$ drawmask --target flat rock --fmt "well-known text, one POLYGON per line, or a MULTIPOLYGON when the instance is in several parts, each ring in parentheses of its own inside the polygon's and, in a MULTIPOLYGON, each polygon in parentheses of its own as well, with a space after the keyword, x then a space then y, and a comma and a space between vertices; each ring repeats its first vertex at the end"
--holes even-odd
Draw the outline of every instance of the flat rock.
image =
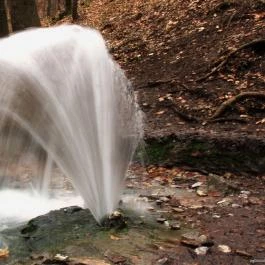
POLYGON ((201 235, 197 232, 188 232, 190 233, 186 233, 181 236, 181 243, 185 245, 194 247, 198 247, 202 245, 208 241, 208 239, 206 235, 201 235))
POLYGON ((218 245, 218 247, 217 247, 220 252, 227 253, 231 253, 231 251, 232 251, 230 247, 226 245, 218 245))

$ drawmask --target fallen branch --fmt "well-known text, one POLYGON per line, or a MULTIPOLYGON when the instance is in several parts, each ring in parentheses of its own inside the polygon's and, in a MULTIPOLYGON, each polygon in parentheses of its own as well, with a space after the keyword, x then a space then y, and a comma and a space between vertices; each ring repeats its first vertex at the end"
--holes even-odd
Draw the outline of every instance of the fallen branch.
POLYGON ((234 54, 242 50, 243 49, 253 46, 257 45, 258 44, 265 44, 265 39, 256 39, 252 41, 242 45, 238 48, 230 52, 225 56, 218 61, 220 61, 218 65, 213 68, 212 69, 210 72, 205 75, 201 77, 194 81, 196 82, 200 82, 205 80, 212 75, 220 70, 228 61, 234 54))
POLYGON ((239 101, 248 98, 260 98, 265 99, 265 92, 243 92, 227 100, 221 104, 219 108, 217 108, 217 109, 210 119, 211 120, 213 120, 219 118, 230 106, 239 101))

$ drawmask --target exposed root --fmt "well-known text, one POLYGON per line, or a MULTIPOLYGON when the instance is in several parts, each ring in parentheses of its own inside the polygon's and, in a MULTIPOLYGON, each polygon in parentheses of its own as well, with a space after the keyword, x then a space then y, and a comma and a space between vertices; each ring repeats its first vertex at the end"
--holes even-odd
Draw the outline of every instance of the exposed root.
POLYGON ((260 44, 265 44, 265 39, 256 39, 252 41, 242 45, 238 48, 230 52, 225 56, 221 57, 219 60, 219 64, 213 68, 212 69, 210 72, 205 75, 201 77, 194 81, 199 82, 200 82, 205 80, 212 75, 220 70, 228 61, 234 54, 242 50, 243 49, 260 44))
POLYGON ((219 108, 217 108, 217 109, 210 119, 210 120, 214 120, 220 117, 230 106, 239 101, 244 99, 252 97, 253 98, 260 98, 265 99, 265 92, 243 92, 227 100, 221 104, 219 108))

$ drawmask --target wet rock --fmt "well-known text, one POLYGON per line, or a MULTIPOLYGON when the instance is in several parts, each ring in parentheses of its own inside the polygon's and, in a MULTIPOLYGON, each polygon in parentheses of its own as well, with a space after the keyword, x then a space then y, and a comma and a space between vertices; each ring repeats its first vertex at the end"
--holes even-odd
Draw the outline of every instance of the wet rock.
POLYGON ((156 200, 156 205, 162 205, 163 201, 161 200, 156 200))
POLYGON ((230 247, 226 245, 218 245, 218 247, 217 247, 220 252, 227 253, 231 253, 231 251, 232 251, 230 247))
POLYGON ((101 225, 106 228, 113 228, 122 229, 126 227, 127 226, 127 222, 125 217, 122 214, 122 213, 118 211, 114 211, 112 214, 106 217, 101 221, 101 225))
POLYGON ((194 252, 198 255, 202 256, 206 255, 209 249, 208 247, 202 246, 203 247, 199 247, 194 250, 194 252))
POLYGON ((159 223, 163 223, 167 220, 165 218, 161 217, 160 217, 155 220, 159 223))
POLYGON ((206 235, 201 235, 197 232, 188 232, 190 233, 186 233, 181 236, 181 242, 184 246, 185 245, 193 247, 198 247, 204 244, 208 241, 208 239, 206 235))
POLYGON ((63 209, 63 210, 65 213, 72 214, 76 212, 78 212, 82 210, 82 208, 78 206, 72 206, 68 207, 63 209))
POLYGON ((173 230, 180 230, 181 228, 181 227, 180 223, 176 222, 170 222, 169 225, 170 229, 173 230))

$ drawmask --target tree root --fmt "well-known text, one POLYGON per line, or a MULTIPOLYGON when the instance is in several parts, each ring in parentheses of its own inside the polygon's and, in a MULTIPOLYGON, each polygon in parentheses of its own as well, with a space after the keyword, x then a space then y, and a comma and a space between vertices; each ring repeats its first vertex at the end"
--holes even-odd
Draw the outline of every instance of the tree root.
POLYGON ((256 39, 254 40, 249 42, 242 45, 238 48, 230 52, 225 56, 221 57, 218 61, 219 61, 219 64, 213 68, 212 69, 210 72, 203 76, 195 80, 195 82, 200 82, 205 80, 212 75, 220 70, 228 61, 232 56, 243 49, 260 44, 264 43, 265 45, 265 39, 256 39))
POLYGON ((172 100, 168 100, 165 102, 159 104, 163 106, 164 107, 170 108, 173 112, 179 116, 179 118, 187 122, 200 123, 204 124, 215 123, 220 123, 230 121, 228 122, 247 123, 247 120, 242 118, 233 118, 221 117, 227 109, 233 105, 235 103, 241 100, 243 100, 247 98, 260 98, 265 100, 265 92, 243 92, 225 101, 218 107, 213 115, 209 118, 205 120, 202 120, 194 116, 188 114, 178 109, 175 104, 172 100))
POLYGON ((197 123, 201 121, 197 118, 191 115, 187 114, 183 112, 178 109, 177 108, 176 106, 172 105, 168 106, 183 120, 189 122, 195 122, 197 123))
POLYGON ((214 120, 220 117, 230 106, 239 101, 250 97, 255 98, 260 98, 265 99, 265 92, 243 92, 227 100, 220 105, 220 106, 211 117, 210 120, 214 120))

